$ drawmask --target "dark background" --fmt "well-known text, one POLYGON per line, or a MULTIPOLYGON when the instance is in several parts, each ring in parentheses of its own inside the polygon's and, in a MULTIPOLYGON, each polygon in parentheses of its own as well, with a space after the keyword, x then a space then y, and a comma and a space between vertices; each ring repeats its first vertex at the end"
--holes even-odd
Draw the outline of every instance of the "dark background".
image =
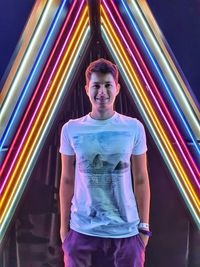
MULTIPOLYGON (((188 81, 197 100, 200 101, 200 74, 199 76, 200 57, 200 0, 158 0, 149 0, 147 1, 158 24, 163 33, 188 81)), ((11 58, 25 26, 30 13, 35 1, 36 0, 6 0, 8 1, 0 0, 0 39, 1 37, 0 46, 0 90, 2 89, 3 83, 2 77, 5 72, 11 58)))

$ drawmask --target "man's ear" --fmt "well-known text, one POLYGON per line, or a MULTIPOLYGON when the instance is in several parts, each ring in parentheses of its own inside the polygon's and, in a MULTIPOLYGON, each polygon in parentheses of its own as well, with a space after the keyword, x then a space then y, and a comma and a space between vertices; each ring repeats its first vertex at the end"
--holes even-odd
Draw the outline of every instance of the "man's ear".
POLYGON ((88 89, 89 89, 87 85, 85 85, 86 94, 88 95, 88 89))
POLYGON ((117 85, 117 94, 119 94, 120 90, 121 87, 119 83, 117 85))

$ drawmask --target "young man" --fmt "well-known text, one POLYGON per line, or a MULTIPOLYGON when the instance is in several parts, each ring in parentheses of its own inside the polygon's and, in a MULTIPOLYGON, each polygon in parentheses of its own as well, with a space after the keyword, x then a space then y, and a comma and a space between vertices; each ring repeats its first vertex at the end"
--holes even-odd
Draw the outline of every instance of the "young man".
POLYGON ((60 191, 61 225, 60 232, 65 258, 65 267, 144 267, 144 254, 150 233, 149 228, 149 207, 150 197, 149 182, 146 164, 146 139, 143 125, 136 119, 122 115, 114 111, 114 101, 120 89, 118 81, 118 69, 114 64, 104 59, 100 59, 91 63, 86 71, 86 91, 92 106, 92 111, 87 115, 77 119, 68 121, 62 128, 60 150, 62 161, 62 167, 60 191), (133 188, 132 181, 131 171, 133 176, 133 188), (67 229, 70 223, 70 230, 67 229))

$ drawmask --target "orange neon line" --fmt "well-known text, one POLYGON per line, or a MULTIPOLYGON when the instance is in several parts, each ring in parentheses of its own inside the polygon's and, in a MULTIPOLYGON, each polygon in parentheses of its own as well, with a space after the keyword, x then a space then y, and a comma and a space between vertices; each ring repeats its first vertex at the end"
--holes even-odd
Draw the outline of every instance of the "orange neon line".
MULTIPOLYGON (((196 196, 196 192, 193 189, 186 175, 184 170, 183 170, 182 166, 180 166, 180 162, 175 155, 177 161, 171 161, 175 164, 172 164, 177 168, 179 172, 182 172, 185 177, 186 180, 183 180, 183 182, 187 188, 187 189, 193 200, 195 205, 196 205, 199 211, 199 203, 198 196, 196 196), (197 205, 196 203, 197 200, 197 205), (179 166, 177 166, 178 164, 179 166)), ((175 153, 173 149, 170 144, 170 147, 168 147, 166 145, 166 149, 167 149, 169 153, 168 155, 170 155, 170 148, 171 148, 173 154, 175 153)), ((159 131, 163 131, 163 129, 159 129, 159 126, 157 125, 155 125, 155 121, 152 119, 156 128, 159 131)), ((132 77, 130 73, 127 68, 127 72, 129 72, 130 78, 128 78, 132 80, 133 84, 135 84, 135 82, 132 77)), ((145 103, 144 104, 147 110, 148 109, 145 103)), ((163 136, 160 133, 158 134, 161 136, 163 136)), ((150 116, 152 117, 152 113, 150 116)), ((165 135, 164 133, 164 137, 166 137, 165 135)), ((149 109, 151 109, 150 106, 149 109)), ((167 140, 166 140, 167 142, 169 141, 167 140)), ((172 159, 174 160, 173 157, 172 159)), ((119 54, 119 51, 118 52, 119 54)), ((120 58, 120 55, 119 56, 120 58)), ((136 86, 137 88, 137 85, 136 86)), ((156 120, 157 122, 157 119, 156 120)), ((164 141, 163 142, 164 144, 164 141)))
MULTIPOLYGON (((199 202, 193 189, 192 187, 191 189, 191 185, 186 175, 185 172, 182 167, 179 160, 178 160, 176 155, 168 140, 167 136, 166 136, 164 131, 163 131, 162 127, 159 122, 156 116, 156 115, 152 109, 152 107, 149 103, 149 102, 144 94, 143 94, 146 99, 146 104, 148 105, 145 105, 146 107, 149 106, 150 107, 146 109, 149 110, 149 108, 152 112, 152 114, 150 112, 151 117, 153 113, 155 117, 154 125, 156 120, 158 124, 157 127, 155 128, 160 129, 160 131, 163 133, 166 140, 164 140, 168 143, 169 147, 167 145, 166 147, 168 151, 170 147, 171 149, 171 153, 173 153, 176 158, 175 166, 179 169, 179 172, 182 171, 182 173, 185 177, 186 176, 186 182, 185 180, 182 182, 186 183, 188 180, 188 182, 186 185, 189 191, 188 185, 190 188, 194 195, 192 195, 193 200, 195 201, 194 198, 195 196, 197 200, 197 204, 199 202), (159 128, 158 126, 159 124, 160 126, 159 128), (179 167, 177 166, 178 164, 179 166, 179 167)), ((121 48, 122 52, 127 60, 128 62, 128 64, 132 70, 132 66, 119 42, 119 41, 115 33, 113 33, 116 40, 117 38, 119 45, 121 48)), ((132 79, 132 76, 128 70, 128 72, 132 81, 133 81, 133 83, 137 88, 137 84, 134 79, 132 79)), ((118 49, 116 48, 118 50, 119 56, 121 59, 121 55, 118 49)), ((139 85, 140 88, 143 92, 143 90, 140 84, 139 85)), ((107 28, 107 31, 110 33, 108 29, 105 24, 105 28, 107 28)), ((133 72, 134 77, 135 75, 134 70, 133 72)), ((140 80, 136 79, 137 82, 140 80)), ((126 69, 129 70, 129 68, 126 69)), ((161 137, 163 136, 161 135, 160 135, 161 137)), ((113 39, 112 41, 114 42, 113 39)), ((114 46, 116 47, 116 45, 114 46)))
MULTIPOLYGON (((23 156, 25 152, 25 151, 29 151, 28 156, 31 153, 36 142, 37 137, 41 131, 41 129, 46 120, 46 118, 48 114, 53 101, 56 97, 56 94, 54 94, 53 99, 50 105, 49 105, 45 105, 48 100, 49 97, 50 99, 50 94, 54 85, 56 85, 57 90, 57 92, 59 92, 59 88, 64 78, 60 79, 58 85, 55 84, 59 77, 59 74, 62 68, 62 66, 65 70, 63 75, 65 75, 67 71, 67 68, 68 67, 72 60, 72 56, 73 56, 75 52, 75 48, 77 48, 83 34, 84 30, 89 22, 89 18, 87 17, 83 28, 82 23, 87 11, 87 7, 84 13, 76 30, 70 44, 67 48, 67 50, 64 54, 64 57, 55 77, 52 83, 45 101, 34 125, 32 128, 31 132, 25 145, 22 153, 14 172, 13 173, 11 177, 12 181, 17 170, 17 166, 18 168, 20 163, 23 159, 23 156), (40 131, 37 131, 37 135, 35 136, 34 137, 34 141, 32 142, 32 146, 30 150, 26 150, 31 140, 31 137, 34 133, 34 131, 37 125, 37 121, 40 127, 40 131), (40 125, 39 122, 38 122, 44 110, 45 116, 46 117, 42 117, 42 122, 40 125), (75 40, 75 38, 78 34, 80 28, 82 28, 81 32, 79 35, 78 41, 75 40), (74 47, 73 53, 72 54, 70 50, 72 46, 73 43, 74 47), (67 57, 70 51, 71 55, 69 60, 67 60, 67 57), (63 66, 65 62, 66 60, 68 62, 66 68, 66 64, 64 67, 63 66), (47 112, 43 109, 47 106, 48 108, 47 112)), ((23 169, 22 167, 20 174, 17 176, 19 177, 25 168, 26 164, 24 164, 28 161, 28 157, 25 155, 26 160, 24 162, 23 160, 23 169)), ((20 179, 17 180, 19 181, 15 183, 14 189, 9 197, 11 202, 11 198, 14 192, 13 192, 16 188, 18 184, 20 179)), ((6 192, 5 192, 2 200, 4 200, 7 194, 9 188, 7 188, 6 192)))
MULTIPOLYGON (((170 152, 174 155, 176 159, 174 163, 178 169, 182 174, 184 179, 184 182, 189 191, 191 190, 193 194, 192 195, 193 200, 195 201, 194 198, 196 198, 197 203, 199 203, 198 198, 195 193, 195 192, 192 187, 190 182, 187 177, 184 170, 181 165, 179 159, 178 161, 177 156, 170 143, 161 125, 160 124, 158 119, 155 113, 152 108, 152 107, 145 94, 144 93, 144 91, 133 69, 133 67, 128 59, 128 58, 123 48, 119 39, 113 29, 113 28, 110 23, 107 16, 106 16, 105 12, 102 7, 102 12, 105 17, 105 19, 107 22, 114 36, 114 39, 116 39, 118 44, 121 49, 122 53, 126 59, 130 68, 132 69, 135 80, 133 78, 132 80, 132 75, 130 75, 129 71, 128 72, 133 83, 136 87, 136 88, 140 87, 143 97, 144 95, 145 100, 144 99, 142 100, 146 103, 145 105, 148 111, 150 109, 152 113, 152 115, 150 112, 150 116, 154 115, 155 119, 155 122, 153 118, 152 117, 153 122, 158 124, 156 128, 161 130, 160 131, 164 134, 162 136, 162 134, 159 135, 162 137, 164 136, 165 141, 163 141, 164 143, 164 145, 166 141, 169 144, 166 147, 168 151, 171 150, 170 152), (137 84, 138 82, 138 86, 137 84)), ((102 18, 106 29, 109 34, 111 35, 109 30, 104 21, 103 16, 102 18)), ((122 57, 121 54, 117 48, 119 55, 120 59, 122 57)), ((141 95, 140 93, 137 88, 139 95, 141 95)), ((126 67, 126 68, 128 71, 130 69, 126 67)), ((113 39, 112 42, 114 42, 113 39)))
POLYGON ((200 114, 194 101, 194 100, 188 90, 179 72, 170 55, 164 44, 160 30, 147 3, 145 2, 147 1, 140 1, 142 0, 138 1, 138 4, 143 14, 143 15, 147 21, 147 23, 149 27, 152 31, 154 33, 154 37, 157 41, 160 47, 160 50, 164 53, 169 64, 173 70, 177 79, 185 94, 185 96, 190 104, 192 108, 197 119, 198 120, 199 119, 200 121, 200 114))
MULTIPOLYGON (((39 135, 43 128, 41 127, 43 126, 42 124, 38 132, 38 133, 35 137, 35 141, 30 149, 30 152, 28 156, 29 157, 30 157, 30 153, 32 152, 34 148, 34 146, 38 139, 38 135, 39 135)), ((3 213, 1 217, 1 219, 4 219, 5 216, 7 211, 9 208, 8 204, 9 206, 9 204, 12 200, 12 198, 10 198, 9 201, 8 201, 3 213)), ((23 172, 26 166, 27 166, 27 162, 29 159, 28 157, 26 161, 25 163, 24 161, 24 166, 19 176, 23 175, 23 172)), ((72 59, 73 54, 74 55, 74 51, 73 53, 71 56, 70 60, 67 62, 69 62, 68 65, 71 63, 72 59)), ((18 182, 15 186, 14 190, 12 192, 13 194, 15 190, 16 191, 18 183, 19 183, 19 179, 18 182)), ((50 107, 49 108, 50 110, 51 107, 54 103, 55 102, 51 103, 50 107)), ((47 109, 47 114, 49 113, 49 109, 48 111, 47 109)), ((54 98, 55 99, 57 95, 55 95, 54 98)), ((77 45, 74 46, 77 47, 77 45)), ((79 43, 78 41, 77 43, 79 43)), ((70 66, 66 66, 68 67, 70 66)), ((47 115, 45 116, 47 117, 47 115)), ((46 119, 45 117, 44 119, 46 119)), ((88 21, 89 23, 89 20, 88 21)))

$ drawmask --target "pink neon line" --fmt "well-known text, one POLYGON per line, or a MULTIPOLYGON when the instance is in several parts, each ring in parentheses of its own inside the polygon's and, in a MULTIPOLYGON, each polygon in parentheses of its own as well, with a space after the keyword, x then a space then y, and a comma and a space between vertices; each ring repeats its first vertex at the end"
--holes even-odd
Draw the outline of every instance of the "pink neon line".
MULTIPOLYGON (((14 164, 22 146, 29 130, 34 119, 39 108, 41 102, 43 98, 50 81, 55 71, 55 69, 57 66, 63 51, 70 36, 73 28, 76 22, 85 0, 82 0, 81 4, 76 15, 75 19, 73 23, 66 39, 59 55, 55 65, 52 71, 49 79, 46 85, 39 102, 35 110, 30 122, 26 131, 13 161, 7 174, 6 178, 5 178, 0 190, 0 194, 1 194, 4 188, 14 164)), ((20 127, 14 141, 16 141, 17 138, 19 134, 19 130, 22 128, 23 123, 21 123, 20 127)), ((56 47, 55 48, 52 52, 50 57, 52 58, 55 51, 56 47)), ((56 44, 58 44, 58 41, 59 41, 64 30, 61 33, 58 38, 59 38, 57 42, 56 44)), ((42 81, 43 75, 40 80, 41 81, 38 85, 37 89, 38 89, 42 81)), ((67 22, 71 14, 71 11, 68 15, 67 20, 66 20, 67 22)), ((28 111, 30 110, 30 106, 29 104, 28 111)), ((63 30, 64 28, 66 24, 65 22, 65 25, 63 26, 63 30)), ((25 120, 25 116, 24 117, 24 118, 22 122, 25 120)), ((47 64, 50 63, 50 59, 47 64)), ((30 104, 32 104, 33 100, 32 100, 30 104)), ((13 144, 12 148, 14 146, 14 142, 13 144)), ((5 166, 5 164, 4 163, 3 167, 5 166)), ((74 4, 72 8, 74 8, 74 4)), ((46 67, 45 71, 47 69, 46 67)), ((26 115, 25 113, 26 116, 27 112, 26 111, 26 115)), ((10 155, 9 153, 8 157, 10 155)), ((12 150, 11 148, 10 151, 12 150)), ((3 172, 3 168, 2 169, 3 172)))
POLYGON ((64 24, 58 37, 55 45, 51 53, 47 63, 41 77, 36 89, 33 96, 31 100, 24 116, 21 123, 20 127, 19 127, 14 139, 11 146, 10 147, 9 151, 2 167, 2 173, 4 168, 4 167, 7 162, 9 157, 16 142, 16 140, 22 127, 26 117, 29 111, 37 93, 44 77, 47 70, 49 66, 53 56, 61 38, 65 28, 67 24, 73 10, 76 2, 74 2, 73 6, 72 6, 64 24))
MULTIPOLYGON (((160 99, 168 116, 173 124, 175 129, 181 140, 183 145, 185 146, 184 142, 177 129, 169 113, 168 112, 166 107, 155 85, 152 79, 151 78, 149 73, 140 55, 129 34, 128 33, 129 38, 130 38, 139 57, 142 62, 145 69, 154 86, 154 87, 157 92, 158 96, 160 99)), ((150 87, 139 66, 137 63, 135 58, 131 50, 121 32, 121 31, 115 21, 109 9, 104 0, 103 1, 112 19, 120 34, 133 58, 135 62, 138 67, 141 74, 147 84, 148 88, 150 89, 150 87)), ((163 113, 164 112, 161 112, 164 119, 167 123, 168 127, 169 127, 170 131, 178 144, 180 150, 193 176, 199 188, 200 186, 196 177, 191 167, 186 158, 184 153, 181 148, 179 143, 178 143, 177 139, 174 134, 174 133, 171 128, 163 113)), ((118 16, 126 31, 127 33, 127 30, 123 22, 122 21, 120 16, 116 8, 113 3, 112 3, 118 16)), ((195 164, 188 151, 186 147, 184 147, 190 159, 194 165, 195 169, 196 168, 195 164)), ((151 94, 153 94, 152 90, 150 90, 149 90, 151 94)), ((158 105, 158 102, 155 103, 158 105)), ((158 109, 161 111, 161 108, 158 109)), ((155 101, 155 97, 154 95, 154 99, 155 101)), ((198 173, 198 170, 197 171, 198 173)))
MULTIPOLYGON (((148 76, 148 77, 152 83, 155 90, 162 103, 167 114, 169 118, 170 118, 173 125, 177 134, 181 140, 181 143, 183 143, 184 149, 185 149, 188 156, 192 162, 195 169, 198 175, 198 168, 197 168, 195 163, 194 163, 193 159, 190 154, 186 146, 185 145, 184 141, 181 136, 173 120, 170 115, 162 98, 148 70, 143 60, 143 59, 140 54, 131 37, 124 23, 119 14, 118 10, 117 10, 115 5, 114 4, 112 0, 112 4, 114 8, 116 13, 117 13, 120 20, 125 29, 126 32, 136 52, 138 57, 139 57, 142 64, 148 76)), ((149 92, 151 90, 149 85, 147 84, 149 92)), ((131 55, 132 53, 130 49, 131 55)), ((133 57, 134 59, 134 56, 133 57)), ((146 79, 145 80, 146 82, 146 79)))
MULTIPOLYGON (((177 143, 180 151, 187 164, 187 165, 189 168, 198 187, 199 189, 200 187, 200 185, 186 157, 169 123, 157 101, 154 94, 153 94, 152 90, 150 90, 149 90, 153 98, 165 121, 170 131, 177 143)), ((105 2, 105 0, 103 0, 105 6, 116 27, 128 49, 129 52, 133 58, 137 66, 140 73, 148 87, 150 89, 150 87, 137 61, 130 48, 123 35, 114 18, 110 10, 105 2)), ((168 112, 164 102, 161 97, 154 83, 151 78, 151 80, 154 86, 154 88, 157 92, 157 94, 164 107, 165 111, 166 111, 169 118, 174 126, 174 128, 177 128, 176 127, 169 113, 168 112)), ((124 24, 121 19, 121 18, 112 1, 111 1, 114 8, 122 24, 126 31, 127 33, 127 30, 124 24)), ((143 66, 144 66, 146 71, 148 72, 148 71, 142 59, 141 58, 137 49, 134 44, 135 51, 136 50, 138 55, 142 62, 143 66)), ((184 141, 183 141, 181 136, 180 135, 177 131, 177 129, 175 129, 178 135, 181 140, 183 145, 185 146, 184 141)), ((186 147, 183 148, 187 151, 187 154, 190 154, 189 153, 186 147)), ((192 159, 192 162, 195 166, 195 164, 192 159)), ((131 39, 129 34, 128 34, 130 39, 131 39)), ((150 76, 149 72, 148 75, 149 76, 150 76)), ((187 156, 191 157, 190 155, 187 156)))
MULTIPOLYGON (((157 92, 158 96, 164 107, 165 111, 166 111, 168 116, 171 120, 172 123, 184 146, 184 148, 186 151, 195 168, 196 168, 195 164, 188 151, 186 147, 185 146, 184 142, 177 129, 166 107, 164 102, 161 97, 146 67, 142 59, 129 34, 128 33, 129 38, 130 38, 139 57, 142 62, 145 69, 154 86, 154 87, 157 92)), ((167 123, 168 127, 169 127, 170 131, 178 144, 180 150, 193 176, 199 188, 199 186, 200 186, 196 177, 191 167, 186 158, 184 153, 181 148, 179 143, 178 143, 177 139, 174 134, 174 133, 171 128, 163 113, 164 112, 161 112, 163 117, 167 123)), ((107 8, 110 15, 122 37, 128 48, 137 66, 139 66, 138 65, 134 56, 122 34, 121 31, 115 21, 109 9, 105 3, 104 3, 107 8)), ((126 31, 127 33, 127 30, 125 26, 120 17, 120 16, 113 3, 112 3, 118 16, 126 31)), ((138 67, 141 74, 147 84, 148 88, 150 89, 150 87, 146 80, 146 78, 144 78, 144 76, 140 68, 141 67, 138 67)), ((151 90, 149 90, 152 95, 153 93, 151 90)), ((158 103, 156 100, 156 104, 158 105, 158 103)), ((161 111, 161 109, 159 106, 159 110, 161 111)), ((154 99, 155 101, 155 97, 154 95, 154 99)), ((104 0, 102 1, 105 2, 104 0)), ((197 171, 198 173, 198 170, 197 171)))

